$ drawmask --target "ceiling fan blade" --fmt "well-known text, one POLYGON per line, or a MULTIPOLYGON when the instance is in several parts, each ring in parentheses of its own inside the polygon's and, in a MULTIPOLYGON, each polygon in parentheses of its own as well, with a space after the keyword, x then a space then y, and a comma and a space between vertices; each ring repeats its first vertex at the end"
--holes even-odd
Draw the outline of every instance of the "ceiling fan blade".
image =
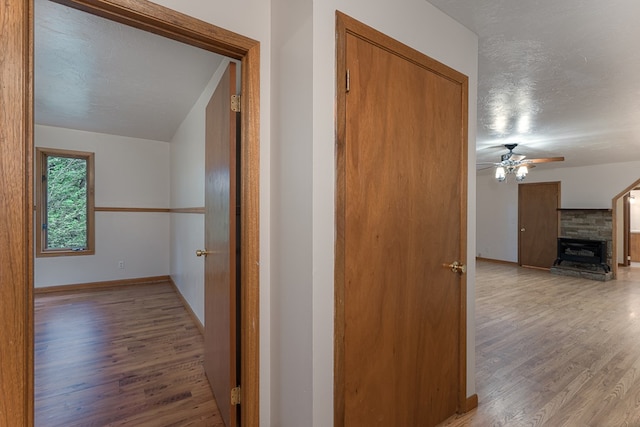
POLYGON ((527 162, 530 163, 545 163, 552 162, 565 161, 564 157, 548 157, 550 158, 546 158, 528 159, 527 162))
POLYGON ((494 167, 494 165, 492 164, 488 166, 487 166, 480 164, 476 164, 477 168, 476 171, 480 171, 489 169, 494 167))
POLYGON ((527 157, 524 155, 516 154, 512 154, 509 160, 517 162, 524 160, 527 157))

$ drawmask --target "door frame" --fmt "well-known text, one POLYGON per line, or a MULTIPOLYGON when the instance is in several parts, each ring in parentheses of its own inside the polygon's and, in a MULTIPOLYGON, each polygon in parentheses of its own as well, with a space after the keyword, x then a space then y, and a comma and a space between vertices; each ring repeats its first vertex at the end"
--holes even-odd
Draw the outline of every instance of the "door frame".
MULTIPOLYGON (((631 198, 629 192, 622 197, 623 215, 623 260, 622 264, 618 264, 621 266, 628 267, 631 265, 630 256, 630 202, 631 198)), ((614 263, 618 263, 617 258, 611 262, 614 263)), ((613 232, 617 234, 617 229, 613 229, 613 232)))
POLYGON ((618 221, 617 217, 618 213, 617 201, 631 191, 635 189, 640 186, 640 178, 631 184, 612 198, 612 257, 611 268, 612 274, 614 279, 616 279, 618 274, 618 261, 617 263, 618 249, 617 247, 618 243, 618 232, 617 234, 618 221))
MULTIPOLYGON (((463 93, 462 100, 463 115, 462 138, 466 147, 468 136, 468 81, 465 76, 445 65, 407 46, 339 11, 336 11, 336 169, 336 190, 335 225, 336 231, 334 277, 334 390, 334 427, 344 427, 345 413, 345 378, 344 363, 345 345, 344 341, 345 315, 344 297, 345 293, 345 218, 346 200, 345 196, 346 178, 345 170, 346 102, 347 72, 346 68, 346 46, 347 34, 351 34, 397 53, 410 61, 426 65, 435 72, 461 83, 463 93)), ((458 413, 466 412, 478 406, 477 394, 467 397, 467 281, 464 274, 461 278, 460 301, 459 362, 458 413)), ((467 173, 464 169, 461 187, 461 253, 464 260, 467 254, 467 173)), ((468 148, 463 153, 467 154, 468 148)))
MULTIPOLYGON (((3 19, 0 23, 0 48, 3 54, 0 76, 4 84, 0 88, 0 101, 3 107, 0 113, 0 239, 2 246, 0 261, 0 323, 5 326, 0 329, 0 384, 4 397, 0 402, 0 425, 34 426, 34 376, 33 353, 34 349, 33 306, 33 183, 33 55, 33 0, 4 0, 0 6, 3 19)), ((243 229, 241 239, 243 250, 242 266, 241 323, 252 326, 241 330, 241 367, 243 374, 241 416, 245 426, 259 426, 259 162, 260 46, 259 42, 146 0, 51 0, 58 3, 242 61, 241 140, 242 183, 241 194, 243 229)))

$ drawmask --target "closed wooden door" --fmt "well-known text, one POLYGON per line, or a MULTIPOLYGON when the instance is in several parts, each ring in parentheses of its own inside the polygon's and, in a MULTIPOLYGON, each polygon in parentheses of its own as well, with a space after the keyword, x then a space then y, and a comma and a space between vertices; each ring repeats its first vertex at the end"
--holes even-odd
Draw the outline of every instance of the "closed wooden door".
POLYGON ((630 245, 629 258, 631 262, 640 262, 640 233, 630 233, 630 245))
POLYGON ((466 102, 467 96, 466 77, 362 25, 349 20, 359 34, 346 31, 344 49, 348 85, 338 102, 344 101, 344 140, 339 139, 338 152, 336 290, 336 426, 433 426, 456 412, 465 393, 464 382, 464 276, 443 265, 466 259, 466 102))
POLYGON ((236 305, 237 285, 236 262, 236 199, 237 178, 236 173, 236 113, 231 111, 230 103, 231 95, 235 93, 236 86, 235 63, 230 63, 206 108, 205 189, 205 242, 207 253, 205 260, 205 370, 226 427, 233 427, 237 425, 237 410, 231 401, 231 390, 237 386, 237 336, 236 305))
POLYGON ((550 269, 557 256, 557 239, 559 230, 558 223, 558 211, 560 196, 560 182, 549 182, 547 183, 530 183, 518 185, 519 251, 519 265, 523 266, 550 269))

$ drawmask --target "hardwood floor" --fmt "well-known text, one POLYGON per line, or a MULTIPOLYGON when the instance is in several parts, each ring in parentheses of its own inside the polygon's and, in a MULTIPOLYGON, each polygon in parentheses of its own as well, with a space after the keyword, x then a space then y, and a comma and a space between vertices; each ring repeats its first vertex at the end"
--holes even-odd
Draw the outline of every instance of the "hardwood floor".
MULTIPOLYGON (((476 299, 476 379, 479 407, 467 414, 451 418, 441 426, 530 426, 577 427, 640 426, 640 268, 621 268, 618 281, 600 282, 552 275, 548 272, 478 261, 476 299)), ((202 366, 203 344, 201 336, 169 283, 83 292, 42 294, 35 297, 35 427, 110 426, 223 426, 202 366)))
POLYGON ((35 300, 35 427, 104 426, 207 426, 224 427, 203 369, 203 338, 169 283, 150 285, 140 285, 89 291, 64 292, 36 295, 35 300))
POLYGON ((618 281, 602 282, 552 275, 548 272, 478 261, 476 299, 476 385, 480 406, 467 414, 449 419, 441 426, 532 426, 575 427, 640 426, 640 268, 620 268, 618 281))

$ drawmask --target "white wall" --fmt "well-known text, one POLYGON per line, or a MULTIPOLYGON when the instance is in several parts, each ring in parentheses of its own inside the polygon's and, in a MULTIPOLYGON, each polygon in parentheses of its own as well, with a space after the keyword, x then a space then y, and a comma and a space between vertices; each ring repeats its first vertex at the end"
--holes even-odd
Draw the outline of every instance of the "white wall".
MULTIPOLYGON (((496 259, 517 262, 517 239, 507 238, 509 229, 516 233, 518 225, 518 189, 516 184, 510 180, 499 184, 492 175, 481 174, 477 178, 476 208, 477 212, 477 242, 476 246, 477 256, 492 259, 496 259)), ((528 176, 532 176, 535 172, 531 172, 528 176)))
POLYGON ((272 276, 271 311, 272 315, 271 366, 271 426, 309 426, 312 418, 313 396, 312 364, 314 353, 312 343, 312 217, 313 143, 312 91, 313 85, 312 52, 312 0, 272 0, 272 114, 274 118, 272 129, 272 196, 271 201, 272 225, 272 276))
MULTIPOLYGON (((561 208, 612 208, 612 199, 640 178, 640 161, 579 167, 550 169, 535 168, 526 178, 526 182, 546 182, 561 181, 561 208)), ((477 177, 477 255, 486 258, 517 262, 517 240, 518 236, 517 215, 518 193, 516 183, 510 179, 502 183, 497 183, 491 174, 483 173, 477 177)))
POLYGON ((261 425, 269 426, 271 417, 270 410, 270 315, 270 220, 270 129, 271 125, 270 96, 270 60, 271 2, 263 0, 241 0, 230 2, 203 0, 150 0, 156 3, 162 5, 226 29, 251 38, 260 42, 260 207, 260 293, 260 415, 261 425))
MULTIPOLYGON (((630 231, 633 232, 640 233, 640 190, 634 190, 629 193, 635 198, 632 199, 632 203, 630 203, 630 231)), ((640 175, 640 171, 638 171, 639 176, 640 175)))
MULTIPOLYGON (((184 119, 170 143, 171 197, 170 208, 191 208, 204 206, 205 158, 205 109, 229 62, 226 58, 214 74, 189 113, 184 119)), ((171 234, 170 238, 171 258, 170 274, 174 282, 202 324, 204 324, 204 258, 195 257, 195 250, 204 249, 204 215, 189 213, 171 213, 171 234)))
MULTIPOLYGON (((96 255, 61 257, 44 257, 35 259, 35 287, 42 287, 165 275, 169 275, 169 215, 164 213, 95 212, 96 255), (118 261, 124 261, 125 269, 118 269, 118 261)), ((45 126, 35 125, 35 146, 95 152, 95 206, 100 207, 130 207, 167 208, 169 203, 169 148, 168 143, 45 126)))
MULTIPOLYGON (((333 424, 333 274, 335 166, 334 161, 335 10, 339 9, 444 63, 470 76, 469 111, 469 172, 468 273, 468 348, 474 349, 474 300, 475 210, 473 206, 475 186, 475 139, 477 68, 477 40, 474 35, 423 0, 331 0, 320 2, 285 0, 244 0, 233 2, 212 2, 208 0, 154 0, 155 2, 257 40, 261 43, 261 84, 260 249, 260 417, 262 426, 310 426, 327 427, 333 424), (295 254, 295 262, 286 258, 295 254)), ((469 393, 474 393, 474 356, 470 350, 468 363, 469 393)))

